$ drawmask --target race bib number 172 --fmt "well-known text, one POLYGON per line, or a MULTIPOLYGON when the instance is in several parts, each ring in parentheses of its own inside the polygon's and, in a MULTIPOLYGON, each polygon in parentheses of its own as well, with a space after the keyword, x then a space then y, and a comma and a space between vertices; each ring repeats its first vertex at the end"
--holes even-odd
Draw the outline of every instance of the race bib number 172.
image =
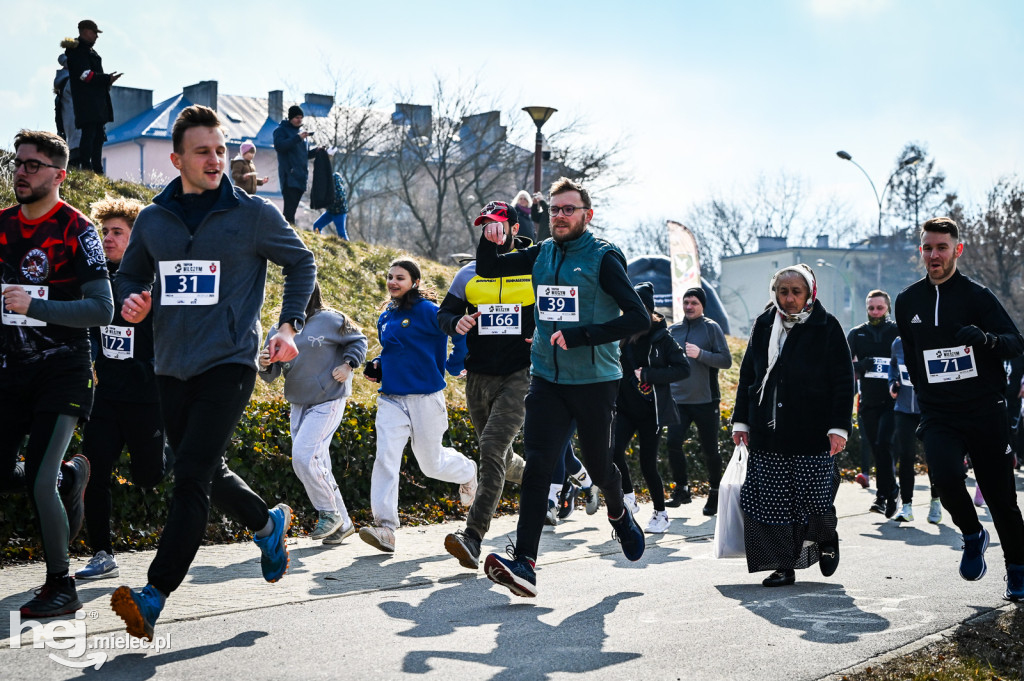
POLYGON ((219 283, 221 274, 220 261, 160 261, 159 266, 161 281, 161 305, 213 305, 219 301, 219 283))

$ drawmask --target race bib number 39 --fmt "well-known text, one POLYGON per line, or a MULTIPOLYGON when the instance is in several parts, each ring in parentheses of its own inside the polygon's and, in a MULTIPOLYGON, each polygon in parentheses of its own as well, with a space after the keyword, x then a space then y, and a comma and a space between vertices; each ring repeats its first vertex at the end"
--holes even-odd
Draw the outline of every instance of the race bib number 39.
POLYGON ((934 349, 922 351, 927 378, 929 383, 938 383, 963 380, 978 376, 973 350, 971 346, 934 349))
POLYGON ((162 288, 161 305, 213 305, 219 301, 219 283, 221 274, 220 261, 186 261, 160 261, 159 266, 162 288))
POLYGON ((504 304, 480 304, 478 308, 480 315, 477 321, 479 335, 520 335, 522 328, 522 314, 520 305, 504 304))
POLYGON ((102 351, 105 357, 116 360, 126 360, 134 357, 134 328, 109 325, 100 328, 102 344, 102 351))
POLYGON ((870 358, 872 365, 864 375, 863 378, 878 379, 888 379, 888 369, 890 361, 888 357, 875 357, 870 358))
MULTIPOLYGON (((12 326, 25 326, 40 327, 47 326, 45 322, 28 317, 25 315, 9 312, 4 307, 2 313, 2 324, 12 326)), ((48 286, 36 285, 21 285, 21 288, 32 298, 37 299, 48 300, 48 286)))
POLYGON ((556 322, 579 321, 578 290, 576 286, 545 286, 538 286, 536 306, 540 320, 556 322))

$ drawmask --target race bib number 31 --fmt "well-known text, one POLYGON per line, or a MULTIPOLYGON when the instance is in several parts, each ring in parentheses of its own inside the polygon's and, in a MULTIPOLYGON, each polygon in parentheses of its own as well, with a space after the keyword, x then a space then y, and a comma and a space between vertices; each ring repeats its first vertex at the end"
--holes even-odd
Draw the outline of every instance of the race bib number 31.
POLYGON ((540 321, 565 322, 579 321, 578 296, 578 290, 576 286, 545 286, 538 287, 536 304, 540 321))
MULTIPOLYGON (((25 315, 9 312, 4 307, 2 313, 2 322, 4 325, 41 327, 46 326, 45 322, 28 317, 25 315)), ((37 299, 48 300, 48 286, 38 285, 21 285, 21 288, 32 298, 37 299)))
POLYGON ((109 325, 101 327, 102 351, 105 357, 117 360, 124 360, 131 359, 134 354, 134 329, 129 327, 109 325))
POLYGON ((477 321, 479 335, 520 335, 522 328, 521 322, 522 316, 520 305, 504 304, 480 304, 478 308, 480 315, 477 321))
POLYGON ((159 266, 162 288, 161 305, 213 305, 219 301, 219 283, 221 274, 220 261, 160 261, 159 266))
POLYGON ((961 347, 945 348, 925 350, 922 353, 929 383, 938 383, 963 380, 978 376, 972 346, 961 347))

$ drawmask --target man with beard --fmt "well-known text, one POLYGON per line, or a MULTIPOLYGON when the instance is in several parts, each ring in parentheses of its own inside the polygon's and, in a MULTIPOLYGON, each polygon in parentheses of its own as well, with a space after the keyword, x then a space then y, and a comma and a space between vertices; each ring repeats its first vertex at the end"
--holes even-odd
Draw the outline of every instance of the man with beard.
POLYGON ((896 319, 903 344, 907 369, 918 395, 921 413, 918 437, 922 440, 933 486, 937 487, 942 504, 964 537, 959 573, 967 581, 979 580, 988 572, 984 556, 990 534, 981 524, 965 484, 964 455, 969 452, 977 481, 983 491, 1000 542, 1007 570, 1006 600, 1024 601, 1024 520, 1017 504, 1012 452, 1009 448, 1005 398, 1006 378, 1003 362, 1024 353, 1024 339, 994 294, 957 271, 957 260, 963 252, 957 223, 949 217, 929 219, 921 228, 921 252, 927 275, 901 292, 896 301, 896 319))
POLYGON ((14 139, 15 157, 11 163, 15 196, 19 204, 0 212, 0 263, 2 267, 3 309, 0 331, 0 461, 0 489, 26 486, 42 537, 47 576, 41 590, 19 610, 23 616, 36 618, 66 615, 81 608, 73 578, 69 576, 68 545, 72 531, 81 526, 81 495, 88 479, 88 462, 80 455, 73 460, 74 471, 65 465, 65 477, 73 477, 72 497, 77 506, 70 523, 57 491, 58 471, 78 420, 89 417, 93 399, 92 371, 88 327, 110 323, 113 307, 110 283, 98 234, 86 217, 59 199, 59 189, 67 174, 68 149, 64 141, 52 133, 21 130, 14 139), (27 434, 24 466, 15 463, 20 446, 27 434))
POLYGON ((82 130, 79 146, 79 162, 82 169, 90 169, 99 174, 103 174, 102 149, 105 140, 104 124, 114 120, 112 101, 109 93, 112 86, 123 74, 115 72, 104 74, 101 57, 94 48, 100 32, 96 22, 86 19, 78 23, 79 35, 77 41, 61 43, 67 46, 66 53, 76 126, 82 130))
POLYGON ((487 578, 510 589, 514 595, 531 597, 537 595, 535 567, 547 504, 547 490, 557 458, 561 456, 575 418, 583 461, 595 483, 604 492, 610 520, 627 559, 637 561, 644 553, 644 535, 623 502, 620 473, 612 461, 610 443, 615 401, 621 372, 618 341, 648 330, 651 318, 625 273, 626 260, 616 246, 595 236, 587 227, 594 216, 588 191, 579 184, 563 176, 550 187, 551 239, 522 251, 498 255, 498 247, 506 243, 505 225, 499 221, 485 224, 477 252, 477 272, 484 277, 507 277, 531 268, 536 301, 534 313, 536 329, 531 347, 531 383, 526 397, 525 434, 526 467, 523 476, 517 537, 511 560, 493 553, 484 560, 487 578))

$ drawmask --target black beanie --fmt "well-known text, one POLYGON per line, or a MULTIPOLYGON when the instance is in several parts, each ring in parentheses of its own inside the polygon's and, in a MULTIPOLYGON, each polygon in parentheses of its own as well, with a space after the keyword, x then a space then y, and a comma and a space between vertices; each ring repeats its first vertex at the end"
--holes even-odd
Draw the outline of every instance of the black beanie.
POLYGON ((705 291, 700 287, 694 287, 689 289, 683 294, 683 298, 692 297, 696 297, 701 303, 702 307, 706 307, 707 304, 705 291))
POLYGON ((646 281, 638 284, 634 287, 634 289, 649 312, 653 312, 655 307, 654 298, 654 287, 652 283, 646 281))
POLYGON ((289 120, 298 116, 304 116, 304 113, 300 106, 296 105, 293 105, 289 107, 287 116, 289 120))

